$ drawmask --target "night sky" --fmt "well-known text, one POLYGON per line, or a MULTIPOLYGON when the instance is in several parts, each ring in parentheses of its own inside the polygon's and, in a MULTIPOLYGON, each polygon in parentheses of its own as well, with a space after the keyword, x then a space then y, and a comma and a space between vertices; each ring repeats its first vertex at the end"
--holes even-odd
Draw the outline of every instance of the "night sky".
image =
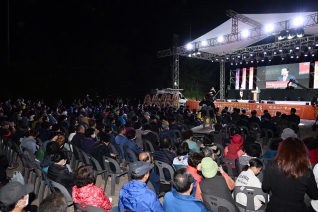
MULTIPOLYGON (((157 51, 171 48, 173 34, 178 34, 180 38, 179 44, 183 45, 211 30, 229 19, 226 15, 226 10, 231 9, 239 13, 278 13, 285 12, 318 11, 318 5, 317 0, 296 1, 248 0, 241 1, 233 0, 212 1, 186 0, 154 1, 113 1, 97 0, 93 1, 25 0, 9 0, 10 4, 10 66, 8 66, 8 56, 7 52, 8 40, 7 36, 8 10, 7 0, 2 0, 0 4, 1 26, 0 38, 1 42, 0 58, 1 76, 1 99, 8 98, 55 99, 59 97, 63 99, 83 98, 87 93, 92 96, 96 93, 102 96, 141 97, 153 88, 172 87, 172 80, 171 67, 172 57, 157 58, 157 51)), ((198 85, 203 92, 212 86, 219 87, 219 66, 208 61, 185 58, 180 58, 180 88, 189 89, 198 85)))

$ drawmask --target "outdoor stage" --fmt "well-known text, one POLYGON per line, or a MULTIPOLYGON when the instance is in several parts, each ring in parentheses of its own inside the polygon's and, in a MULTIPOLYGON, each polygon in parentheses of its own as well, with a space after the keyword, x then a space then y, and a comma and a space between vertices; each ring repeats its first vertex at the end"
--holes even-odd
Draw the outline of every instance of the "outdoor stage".
MULTIPOLYGON (((248 100, 227 100, 227 102, 216 101, 214 102, 215 106, 220 108, 222 111, 222 108, 227 107, 229 108, 229 112, 231 112, 233 108, 245 109, 247 111, 246 114, 249 115, 252 110, 256 110, 258 115, 262 115, 263 111, 267 109, 272 116, 274 116, 278 110, 279 111, 286 114, 290 114, 290 109, 295 108, 297 112, 296 113, 301 119, 316 120, 316 113, 318 112, 318 108, 311 106, 309 101, 275 101, 273 103, 266 103, 269 102, 273 102, 268 100, 262 100, 263 103, 249 103, 248 100)), ((199 105, 200 101, 187 101, 186 105, 189 105, 191 109, 195 109, 199 110, 199 105)))

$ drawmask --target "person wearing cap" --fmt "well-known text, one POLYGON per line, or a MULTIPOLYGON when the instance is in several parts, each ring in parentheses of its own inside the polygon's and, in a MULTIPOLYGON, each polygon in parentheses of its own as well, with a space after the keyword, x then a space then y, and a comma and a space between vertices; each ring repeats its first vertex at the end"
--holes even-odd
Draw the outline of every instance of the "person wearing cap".
POLYGON ((165 120, 163 120, 162 123, 162 128, 163 130, 159 133, 159 137, 161 138, 165 136, 168 136, 172 139, 174 139, 174 134, 169 128, 169 123, 165 120))
POLYGON ((238 158, 239 157, 244 154, 243 149, 242 151, 243 142, 244 142, 242 137, 240 135, 236 134, 232 137, 231 143, 225 148, 224 152, 224 156, 225 158, 234 159, 234 160, 238 158))
POLYGON ((3 137, 9 138, 12 134, 13 133, 9 130, 10 122, 6 121, 2 121, 1 124, 0 135, 3 137))
POLYGON ((192 196, 191 195, 194 185, 194 179, 191 173, 186 170, 185 168, 181 168, 181 169, 176 170, 173 177, 173 190, 165 194, 163 202, 163 208, 165 212, 180 212, 178 211, 187 212, 208 212, 211 210, 207 210, 203 204, 200 200, 192 196))
POLYGON ((235 186, 235 182, 225 173, 221 165, 218 167, 216 162, 210 157, 206 157, 202 159, 201 165, 202 169, 202 173, 205 178, 205 179, 198 184, 196 191, 195 197, 199 199, 205 204, 201 193, 205 193, 213 195, 224 199, 229 201, 230 202, 236 207, 236 211, 239 212, 238 208, 234 205, 236 205, 233 198, 232 199, 231 190, 233 190, 235 186), (218 173, 218 170, 221 175, 221 177, 218 173))
MULTIPOLYGON (((295 133, 293 129, 289 128, 285 128, 282 133, 281 136, 282 140, 285 140, 289 138, 298 138, 297 134, 295 133)), ((304 143, 305 148, 309 158, 310 158, 310 151, 306 145, 304 143)), ((279 151, 281 146, 282 142, 281 142, 278 147, 278 151, 279 151)))
POLYGON ((146 182, 148 180, 152 166, 150 163, 142 161, 137 161, 132 164, 131 167, 132 174, 131 175, 132 181, 126 184, 125 183, 119 193, 119 199, 118 203, 119 211, 131 210, 132 211, 146 211, 159 212, 163 212, 162 206, 158 199, 157 195, 147 187, 146 182))
POLYGON ((29 193, 33 192, 34 188, 34 185, 30 183, 28 184, 22 185, 21 183, 14 181, 13 181, 3 186, 0 190, 0 210, 4 212, 11 211, 17 212, 21 212, 29 203, 29 193))
MULTIPOLYGON (((159 191, 160 187, 159 180, 160 182, 160 177, 156 172, 154 167, 150 170, 150 174, 149 179, 147 184, 148 186, 148 183, 151 183, 157 194, 159 191)), ((152 158, 149 152, 141 152, 138 157, 139 161, 144 161, 153 164, 152 158)))

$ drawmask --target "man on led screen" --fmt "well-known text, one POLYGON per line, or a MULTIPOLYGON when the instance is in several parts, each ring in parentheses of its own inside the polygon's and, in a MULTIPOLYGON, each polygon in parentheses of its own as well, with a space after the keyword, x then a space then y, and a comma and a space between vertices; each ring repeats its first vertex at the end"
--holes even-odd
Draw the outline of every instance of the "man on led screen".
MULTIPOLYGON (((291 79, 295 80, 297 82, 296 78, 294 77, 296 76, 290 75, 289 74, 289 69, 287 67, 283 67, 281 70, 281 76, 278 77, 277 81, 284 81, 288 82, 291 79)), ((293 87, 297 87, 297 85, 293 83, 291 84, 293 87)))

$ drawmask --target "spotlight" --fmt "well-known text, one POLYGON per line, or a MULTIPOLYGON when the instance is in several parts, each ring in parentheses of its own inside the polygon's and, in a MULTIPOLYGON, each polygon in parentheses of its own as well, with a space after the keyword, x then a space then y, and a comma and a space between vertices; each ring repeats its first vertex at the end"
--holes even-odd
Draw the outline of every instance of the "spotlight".
POLYGON ((296 30, 296 34, 298 38, 300 38, 304 36, 304 29, 302 28, 297 28, 296 30))
POLYGON ((293 24, 296 28, 297 27, 301 26, 303 23, 304 22, 303 17, 296 17, 295 19, 294 17, 293 24))
POLYGON ((248 30, 244 30, 243 32, 242 30, 242 34, 243 38, 247 38, 249 35, 249 31, 248 30))
POLYGON ((217 41, 221 43, 222 42, 224 41, 224 37, 222 36, 221 36, 217 38, 217 41))
POLYGON ((190 42, 189 45, 188 43, 186 47, 189 51, 190 50, 194 47, 193 46, 190 42))
POLYGON ((202 46, 206 46, 207 45, 207 41, 203 41, 201 42, 202 46))
POLYGON ((272 32, 274 29, 274 25, 272 24, 267 24, 265 27, 265 32, 272 32))
POLYGON ((191 54, 188 54, 188 57, 191 57, 191 54))
POLYGON ((288 33, 287 39, 293 39, 296 35, 296 30, 294 29, 290 29, 288 33))
POLYGON ((278 40, 282 40, 287 38, 287 31, 286 30, 282 30, 279 34, 278 36, 278 40))
POLYGON ((307 57, 308 55, 308 51, 306 51, 305 53, 304 51, 304 56, 307 57))

